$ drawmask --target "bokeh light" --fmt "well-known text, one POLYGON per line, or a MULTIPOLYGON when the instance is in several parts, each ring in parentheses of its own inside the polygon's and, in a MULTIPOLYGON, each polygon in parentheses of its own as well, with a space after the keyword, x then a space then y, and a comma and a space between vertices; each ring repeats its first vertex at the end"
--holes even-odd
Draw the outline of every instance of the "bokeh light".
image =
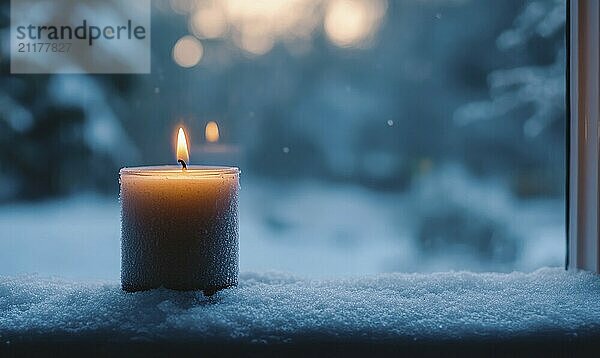
POLYGON ((220 1, 210 0, 171 0, 171 5, 175 12, 187 14, 190 33, 200 39, 222 39, 230 41, 249 55, 256 56, 266 54, 278 43, 282 43, 294 53, 304 53, 313 36, 319 28, 324 29, 327 37, 334 45, 341 47, 363 48, 368 47, 381 24, 387 8, 387 0, 224 0, 220 1))
POLYGON ((256 55, 261 55, 268 52, 277 41, 290 42, 300 39, 309 38, 319 23, 313 19, 316 17, 319 0, 259 0, 255 1, 235 0, 227 0, 225 5, 230 25, 233 29, 232 38, 236 45, 249 53, 256 55))
POLYGON ((380 0, 333 0, 328 5, 326 12, 324 23, 325 30, 328 37, 334 44, 343 47, 365 47, 369 45, 368 41, 372 38, 374 34, 379 27, 387 7, 387 2, 380 0))
POLYGON ((190 20, 190 26, 194 35, 200 38, 211 39, 223 37, 227 31, 228 25, 226 15, 223 8, 217 3, 212 3, 207 6, 199 6, 195 11, 190 20))
POLYGON ((180 14, 185 14, 191 12, 195 8, 197 1, 198 0, 170 0, 170 3, 172 10, 180 14))
POLYGON ((179 39, 176 43, 173 48, 172 56, 175 62, 180 66, 185 68, 189 68, 194 66, 198 64, 202 58, 204 50, 201 42, 194 37, 189 35, 186 35, 179 39))

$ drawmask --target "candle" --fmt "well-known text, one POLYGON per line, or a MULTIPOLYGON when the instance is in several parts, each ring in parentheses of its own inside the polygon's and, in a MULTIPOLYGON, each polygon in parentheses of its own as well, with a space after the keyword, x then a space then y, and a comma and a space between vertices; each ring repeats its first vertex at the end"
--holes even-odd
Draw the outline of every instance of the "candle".
POLYGON ((164 166, 125 168, 120 170, 121 231, 121 280, 123 291, 136 291, 162 287, 179 290, 201 290, 208 296, 221 289, 237 285, 238 276, 238 210, 239 169, 235 167, 212 167, 187 165, 189 159, 184 131, 179 129, 177 144, 177 159, 181 166, 164 166))
POLYGON ((191 153, 201 155, 204 161, 208 164, 217 164, 215 163, 230 165, 239 165, 241 158, 239 145, 231 144, 221 143, 220 133, 218 125, 215 121, 211 121, 206 124, 204 133, 205 143, 197 146, 192 147, 191 153))

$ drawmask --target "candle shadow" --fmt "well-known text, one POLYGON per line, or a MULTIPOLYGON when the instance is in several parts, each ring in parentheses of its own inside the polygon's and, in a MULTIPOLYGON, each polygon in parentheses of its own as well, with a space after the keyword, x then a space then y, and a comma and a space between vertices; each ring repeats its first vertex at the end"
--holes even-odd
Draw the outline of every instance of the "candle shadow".
POLYGON ((181 291, 163 288, 149 290, 132 293, 125 293, 133 299, 129 304, 143 308, 155 306, 161 311, 166 312, 171 312, 174 310, 187 310, 195 307, 208 306, 220 303, 229 296, 227 289, 206 295, 202 290, 192 291, 181 291))

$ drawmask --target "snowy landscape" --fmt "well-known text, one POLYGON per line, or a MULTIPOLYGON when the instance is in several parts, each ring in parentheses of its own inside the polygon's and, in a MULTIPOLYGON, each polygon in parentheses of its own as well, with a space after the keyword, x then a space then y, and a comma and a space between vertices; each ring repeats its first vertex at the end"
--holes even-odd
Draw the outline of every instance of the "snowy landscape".
MULTIPOLYGON (((120 354, 129 350, 179 347, 186 353, 235 352, 236 347, 269 347, 271 354, 318 350, 331 343, 330 349, 371 356, 371 349, 404 344, 439 352, 478 344, 495 354, 498 343, 539 352, 580 343, 600 344, 600 279, 590 272, 565 271, 566 242, 565 227, 566 168, 565 43, 566 2, 562 0, 447 0, 425 1, 359 0, 152 0, 152 73, 145 75, 10 75, 8 46, 0 46, 0 354, 17 346, 21 353, 61 349, 108 349, 120 354), (184 126, 190 145, 189 165, 235 165, 241 169, 239 200, 239 285, 206 297, 201 291, 175 291, 162 288, 132 293, 121 290, 121 209, 119 199, 119 168, 177 163, 173 133, 184 126), (214 125, 211 141, 206 131, 214 125)), ((97 15, 83 2, 64 9, 47 0, 30 9, 39 19, 55 12, 97 15)), ((8 36, 10 24, 9 2, 0 3, 0 34, 8 36)), ((135 68, 138 60, 103 46, 109 57, 135 68)), ((176 223, 175 230, 193 228, 176 223)))
MULTIPOLYGON (((240 271, 282 271, 306 277, 320 278, 391 272, 430 272, 451 270, 498 271, 531 271, 544 266, 563 266, 565 251, 564 226, 564 203, 560 200, 520 201, 494 187, 464 177, 460 172, 450 170, 443 178, 445 186, 439 182, 423 183, 416 193, 404 194, 374 193, 370 190, 350 185, 325 185, 315 182, 288 184, 255 182, 242 176, 240 204, 240 271), (452 232, 442 238, 451 241, 440 248, 424 246, 418 237, 423 225, 433 225, 425 219, 437 213, 441 203, 455 210, 467 211, 467 224, 459 222, 461 229, 474 231, 463 235, 483 235, 491 227, 499 231, 494 238, 497 242, 487 251, 481 252, 479 242, 456 241, 452 232), (501 251, 514 246, 515 253, 503 256, 501 251), (494 218, 489 222, 482 218, 494 218)), ((120 211, 118 197, 107 197, 96 194, 81 194, 72 197, 35 203, 14 204, 0 208, 0 274, 9 275, 28 273, 59 276, 67 278, 118 280, 120 270, 120 211)), ((446 225, 447 231, 457 229, 446 225)))
MULTIPOLYGON (((242 168, 240 207, 240 271, 279 271, 310 278, 334 278, 394 272, 485 271, 532 271, 544 266, 563 267, 565 254, 565 89, 565 1, 456 1, 316 0, 260 1, 251 6, 239 1, 159 0, 153 2, 152 73, 146 76, 9 75, 8 50, 2 47, 0 98, 0 275, 36 274, 74 279, 118 280, 120 265, 120 226, 117 173, 120 167, 174 163, 171 134, 181 123, 189 130, 192 146, 199 149, 205 144, 204 129, 209 120, 219 124, 220 144, 240 149, 232 163, 242 168), (184 56, 192 46, 194 58, 184 56)), ((9 32, 9 4, 1 5, 0 31, 9 32)), ((192 164, 207 163, 211 158, 193 150, 192 164)))

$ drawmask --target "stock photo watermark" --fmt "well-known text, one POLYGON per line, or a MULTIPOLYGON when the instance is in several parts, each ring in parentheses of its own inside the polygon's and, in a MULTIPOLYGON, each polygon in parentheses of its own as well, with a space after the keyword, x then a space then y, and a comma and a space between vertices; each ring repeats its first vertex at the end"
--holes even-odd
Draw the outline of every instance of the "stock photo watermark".
POLYGON ((125 1, 121 0, 11 0, 11 73, 150 73, 150 0, 125 1))

